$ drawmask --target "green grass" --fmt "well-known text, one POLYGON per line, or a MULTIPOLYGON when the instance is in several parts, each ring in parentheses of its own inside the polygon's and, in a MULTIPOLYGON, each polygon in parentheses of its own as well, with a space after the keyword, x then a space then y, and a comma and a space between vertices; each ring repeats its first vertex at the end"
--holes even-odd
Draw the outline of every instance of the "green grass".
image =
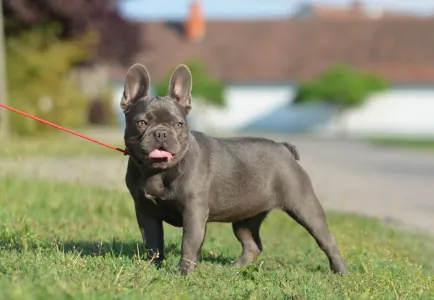
POLYGON ((405 148, 410 148, 422 150, 434 151, 434 138, 421 138, 391 137, 373 137, 368 140, 375 145, 385 146, 389 146, 405 148))
POLYGON ((210 224, 203 251, 203 258, 195 273, 186 277, 179 275, 176 268, 179 257, 181 230, 165 225, 167 262, 158 270, 143 259, 140 236, 135 219, 132 201, 126 193, 81 186, 33 180, 29 181, 9 178, 0 181, 0 299, 253 299, 434 299, 434 252, 433 241, 429 238, 396 231, 377 221, 356 216, 330 213, 329 221, 351 273, 344 277, 330 273, 326 257, 305 230, 281 212, 272 213, 261 229, 265 250, 256 263, 244 269, 233 268, 229 264, 239 255, 241 248, 233 234, 229 224, 210 224))
MULTIPOLYGON (((43 137, 21 137, 23 138, 13 137, 8 140, 0 140, 0 156, 17 157, 42 156, 72 156, 95 155, 113 156, 122 154, 118 152, 81 138, 70 136, 65 136, 65 134, 60 134, 58 135, 43 137)), ((124 144, 121 136, 117 142, 103 140, 102 142, 124 149, 124 144)))

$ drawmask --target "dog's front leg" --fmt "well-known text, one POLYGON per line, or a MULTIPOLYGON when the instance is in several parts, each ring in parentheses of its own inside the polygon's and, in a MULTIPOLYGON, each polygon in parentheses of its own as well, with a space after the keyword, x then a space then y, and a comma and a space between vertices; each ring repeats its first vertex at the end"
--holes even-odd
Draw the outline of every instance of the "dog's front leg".
POLYGON ((186 209, 183 214, 183 231, 181 251, 181 258, 178 266, 182 274, 186 275, 190 273, 194 270, 199 259, 205 235, 208 216, 208 209, 203 207, 194 206, 186 209))
POLYGON ((157 264, 161 262, 164 258, 164 236, 163 225, 162 220, 157 219, 149 217, 142 213, 139 207, 136 204, 136 214, 137 220, 142 236, 144 245, 147 252, 147 259, 157 264))

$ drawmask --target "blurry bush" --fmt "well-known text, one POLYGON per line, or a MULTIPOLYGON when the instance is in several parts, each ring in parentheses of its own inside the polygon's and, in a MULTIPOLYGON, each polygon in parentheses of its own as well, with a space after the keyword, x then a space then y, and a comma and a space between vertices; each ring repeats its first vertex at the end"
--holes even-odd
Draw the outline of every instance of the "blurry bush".
POLYGON ((383 78, 374 74, 366 73, 347 65, 337 65, 327 70, 312 80, 301 83, 299 87, 295 98, 294 103, 311 102, 326 102, 336 106, 341 109, 351 108, 362 104, 371 93, 382 91, 388 89, 388 82, 383 78))
MULTIPOLYGON (((95 42, 96 36, 92 34, 87 34, 72 40, 59 40, 57 36, 59 27, 54 24, 45 24, 45 25, 32 28, 6 39, 8 85, 11 105, 27 112, 68 127, 77 127, 85 124, 85 116, 86 100, 75 83, 69 76, 69 72, 74 64, 86 58, 88 54, 89 44, 95 42)), ((12 114, 11 119, 11 129, 13 133, 24 135, 40 133, 53 129, 47 126, 16 114, 12 114)))
MULTIPOLYGON (((78 66, 90 67, 107 62, 129 65, 129 60, 140 48, 140 29, 137 24, 124 20, 118 11, 117 5, 120 0, 3 0, 6 40, 8 84, 11 105, 54 122, 70 127, 77 127, 85 124, 88 117, 89 103, 74 80, 71 71, 78 66)), ((33 134, 46 132, 50 127, 12 113, 10 126, 13 133, 22 134, 33 134)), ((92 110, 103 112, 104 116, 92 118, 110 122, 110 112, 107 95, 100 95, 92 110), (101 109, 94 109, 99 105, 101 109)))
POLYGON ((100 60, 121 63, 127 65, 131 65, 131 59, 141 48, 140 37, 142 33, 139 25, 135 22, 130 22, 124 19, 119 12, 118 5, 122 0, 7 0, 3 0, 5 19, 6 23, 5 26, 6 37, 14 36, 23 31, 48 23, 55 23, 60 27, 57 36, 60 40, 68 40, 78 38, 85 34, 91 29, 98 33, 99 38, 99 42, 94 45, 93 51, 86 61, 88 63, 100 60))
MULTIPOLYGON (((190 69, 192 76, 193 80, 192 97, 200 101, 204 101, 211 104, 219 106, 224 106, 224 85, 218 79, 211 76, 206 72, 205 67, 202 61, 198 60, 191 60, 185 63, 190 69)), ((173 69, 166 77, 166 78, 157 84, 155 88, 156 93, 161 96, 167 94, 170 79, 173 69)))

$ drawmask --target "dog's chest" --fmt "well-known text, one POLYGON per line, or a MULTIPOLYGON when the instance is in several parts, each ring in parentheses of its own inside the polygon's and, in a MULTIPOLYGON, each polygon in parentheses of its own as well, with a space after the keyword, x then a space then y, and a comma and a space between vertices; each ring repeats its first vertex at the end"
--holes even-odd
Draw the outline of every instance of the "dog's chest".
POLYGON ((154 177, 148 178, 143 181, 141 187, 144 196, 144 202, 142 202, 143 208, 146 209, 146 213, 155 217, 162 218, 166 222, 174 226, 182 226, 182 215, 180 214, 181 204, 174 195, 173 189, 159 175, 154 177))
POLYGON ((159 199, 164 200, 166 199, 167 189, 165 188, 163 180, 161 176, 151 176, 153 177, 146 178, 142 184, 142 188, 146 198, 151 199, 159 199))

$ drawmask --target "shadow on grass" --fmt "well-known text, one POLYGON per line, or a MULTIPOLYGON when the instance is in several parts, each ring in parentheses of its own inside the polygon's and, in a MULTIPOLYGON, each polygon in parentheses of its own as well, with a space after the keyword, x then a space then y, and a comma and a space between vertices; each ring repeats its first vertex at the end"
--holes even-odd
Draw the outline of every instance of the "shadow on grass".
MULTIPOLYGON (((106 242, 84 241, 69 241, 65 242, 62 242, 58 244, 60 250, 67 252, 80 253, 80 255, 89 256, 102 256, 111 255, 115 257, 124 256, 131 258, 138 257, 145 259, 145 250, 142 243, 136 242, 126 242, 118 241, 106 242)), ((231 265, 235 258, 220 256, 215 256, 204 254, 202 257, 201 261, 224 265, 231 265)), ((165 246, 165 255, 168 256, 175 255, 180 256, 181 254, 178 244, 170 243, 165 246)))
MULTIPOLYGON (((146 259, 146 255, 144 247, 141 242, 129 241, 80 241, 67 241, 55 240, 50 243, 29 239, 3 239, 0 235, 0 250, 19 251, 19 252, 26 251, 49 250, 59 251, 67 253, 73 253, 82 256, 91 256, 95 257, 100 256, 104 257, 108 255, 115 257, 127 257, 131 259, 137 258, 146 259)), ((230 257, 219 256, 215 256, 205 253, 203 253, 201 261, 206 262, 223 265, 231 265, 235 259, 230 257)), ((180 252, 179 245, 172 243, 168 243, 165 248, 165 253, 166 257, 174 255, 180 256, 180 252)))
MULTIPOLYGON (((31 236, 10 234, 2 235, 0 231, 0 251, 33 252, 53 253, 57 252, 75 255, 79 256, 112 258, 113 257, 126 257, 132 260, 147 260, 144 247, 141 241, 127 241, 111 240, 100 241, 70 240, 62 240, 54 238, 53 240, 38 240, 31 236)), ((233 257, 216 254, 208 251, 203 251, 200 261, 206 263, 224 266, 232 266, 237 257, 233 257)), ((176 243, 167 243, 165 249, 166 258, 175 256, 178 260, 180 256, 180 245, 176 243)), ((280 258, 269 259, 268 267, 273 269, 291 265, 287 261, 280 258)), ((305 266, 309 272, 316 273, 329 273, 329 268, 324 264, 318 265, 317 264, 310 266, 305 266)), ((263 265, 258 260, 256 263, 241 268, 241 274, 246 276, 257 271, 258 265, 263 265)), ((162 265, 157 265, 158 268, 162 265)))

